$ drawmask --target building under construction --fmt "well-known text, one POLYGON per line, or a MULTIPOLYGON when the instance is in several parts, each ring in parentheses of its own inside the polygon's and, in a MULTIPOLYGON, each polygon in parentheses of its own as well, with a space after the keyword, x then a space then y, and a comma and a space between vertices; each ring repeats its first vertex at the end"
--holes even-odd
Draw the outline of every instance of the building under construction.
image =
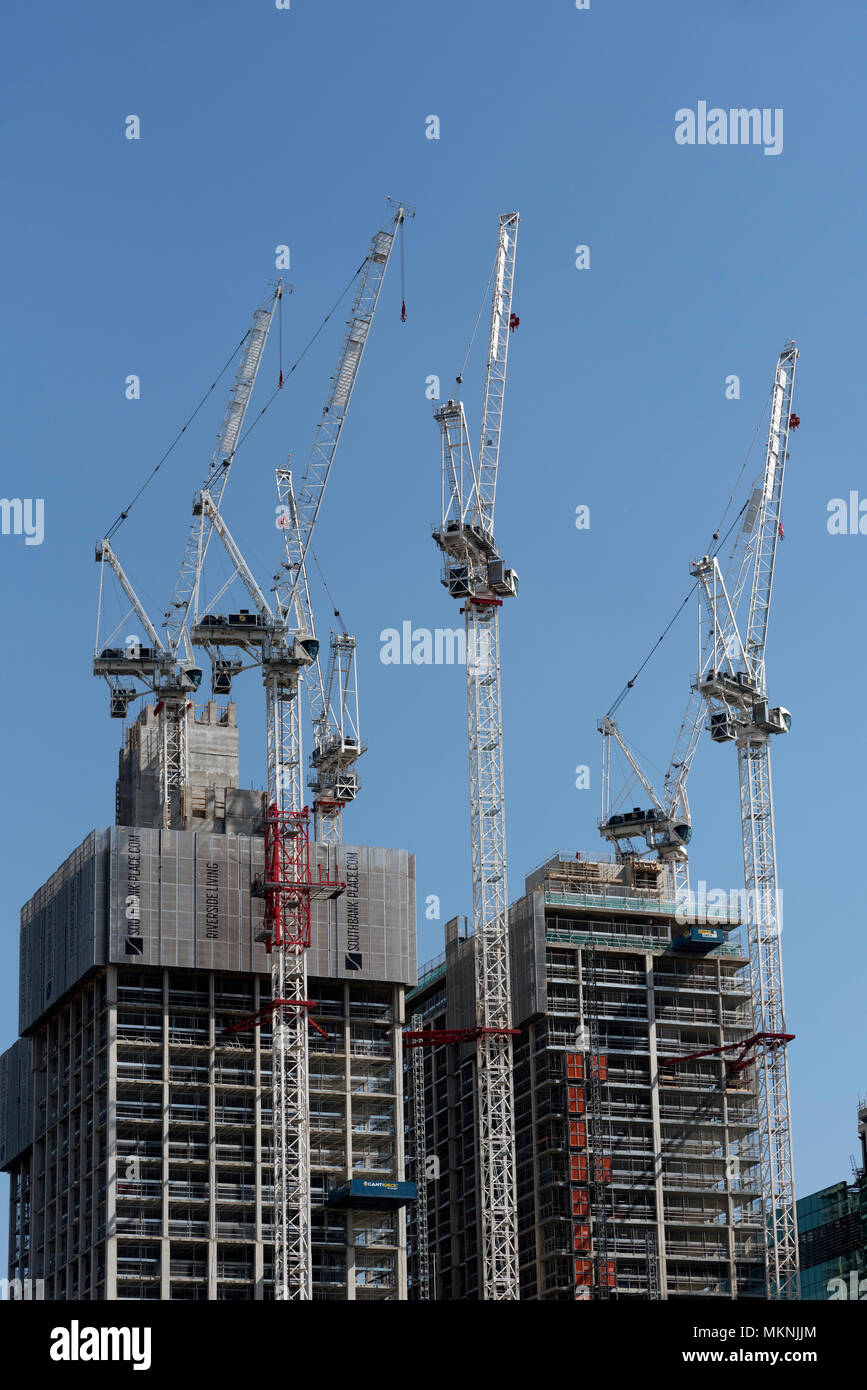
MULTIPOLYGON (((519 1273, 521 1299, 725 1299, 766 1296, 754 1067, 732 1065, 723 1052, 692 1059, 693 1054, 747 1042, 754 1029, 745 955, 725 938, 738 922, 728 911, 709 924, 666 900, 658 861, 617 862, 559 856, 532 872, 509 916, 513 1020, 521 1034, 513 1040, 519 1273)), ((480 1254, 475 1046, 448 1041, 415 1049, 415 1066, 408 1071, 408 1120, 419 1161, 420 1201, 411 1225, 411 1297, 446 1299, 479 1298, 480 1254)), ((446 928, 445 955, 424 969, 406 1004, 415 1030, 461 1031, 476 1023, 474 939, 455 919, 446 928)))
MULTIPOLYGON (((9 1277, 44 1281, 44 1297, 58 1299, 259 1299, 271 1296, 273 1273, 271 1142, 271 975, 262 933, 262 900, 254 891, 264 872, 263 795, 238 789, 236 709, 209 704, 188 718, 189 777, 173 829, 159 829, 153 708, 147 705, 127 732, 117 787, 118 825, 91 833, 24 907, 21 924, 19 1040, 0 1060, 0 1165, 11 1177, 9 1277)), ((310 1128, 312 1293, 318 1300, 406 1298, 405 1204, 413 1189, 405 1184, 401 1032, 405 989, 416 981, 414 856, 402 850, 310 845, 312 872, 341 886, 336 897, 313 903, 310 952, 310 1128)))
POLYGON ((353 305, 304 474, 275 470, 280 558, 267 596, 232 535, 222 503, 273 318, 281 312, 283 282, 253 314, 209 468, 196 495, 184 555, 160 635, 112 544, 127 508, 95 547, 101 573, 93 673, 108 682, 113 719, 153 696, 125 736, 114 829, 94 832, 23 909, 19 1042, 3 1060, 8 1086, 0 1127, 0 1162, 12 1172, 12 1277, 44 1279, 55 1297, 366 1298, 516 1299, 797 1297, 797 1260, 778 894, 769 744, 792 724, 787 709, 769 704, 765 648, 789 432, 800 424, 794 409, 795 344, 786 344, 775 367, 765 465, 740 513, 725 570, 716 550, 690 565, 699 600, 700 662, 662 793, 655 793, 613 719, 633 678, 603 718, 603 832, 616 857, 555 858, 528 878, 523 898, 508 908, 498 610, 519 588, 495 537, 495 505, 509 341, 521 323, 512 306, 519 214, 499 215, 479 443, 474 457, 463 400, 439 402, 441 515, 434 529, 442 584, 463 613, 470 790, 471 927, 448 926, 445 959, 415 987, 413 856, 342 844, 342 812, 358 793, 359 730, 354 636, 333 630, 324 672, 305 563, 392 250, 412 209, 392 201, 356 275, 353 305), (703 922, 683 906, 690 829, 686 782, 706 717, 713 741, 737 746, 744 859, 746 954, 726 940, 735 916, 703 922), (239 790, 233 706, 192 709, 204 674, 195 650, 209 656, 212 695, 225 699, 242 670, 260 669, 265 699, 267 795, 239 790), (313 844, 303 799, 301 687, 312 725, 313 844), (637 779, 653 803, 627 811, 621 802, 637 779), (612 747, 630 764, 626 788, 611 780, 612 747), (411 1127, 414 1184, 404 1182, 404 1121, 411 1127), (111 601, 121 595, 130 608, 112 628, 111 601), (412 1274, 407 1270, 407 1206, 412 1225, 412 1274), (230 565, 215 583, 207 555, 230 565))

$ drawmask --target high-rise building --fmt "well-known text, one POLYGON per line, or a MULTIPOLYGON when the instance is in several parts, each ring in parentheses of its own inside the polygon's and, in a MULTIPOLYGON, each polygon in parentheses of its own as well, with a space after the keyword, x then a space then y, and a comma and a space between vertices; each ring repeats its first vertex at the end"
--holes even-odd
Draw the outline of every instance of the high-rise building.
POLYGON ((867 1101, 859 1105, 858 1116, 860 1159, 852 1182, 841 1181, 798 1200, 797 1211, 801 1273, 801 1297, 806 1300, 835 1301, 851 1299, 867 1302, 867 1101))
MULTIPOLYGON (((120 761, 117 826, 92 832, 22 909, 18 1042, 0 1058, 0 1165, 11 1177, 9 1278, 43 1280, 45 1297, 60 1299, 257 1299, 269 1297, 273 1258, 271 1234, 271 1035, 268 1023, 235 1030, 270 1001, 270 963, 261 936, 262 901, 252 890, 263 873, 262 794, 238 790, 236 711, 211 704, 189 716, 190 779, 181 802, 184 828, 160 829, 154 714, 147 707, 129 730, 120 761)), ((345 886, 339 897, 312 903, 310 1068, 313 1294, 319 1299, 397 1299, 407 1296, 401 1029, 405 990, 416 982, 414 856, 405 850, 311 844, 311 865, 345 886)))
MULTIPOLYGON (((754 1069, 733 1067, 717 1049, 746 1041, 754 1031, 746 955, 726 938, 740 921, 734 909, 685 912, 665 896, 656 862, 558 856, 531 873, 509 915, 513 1023, 521 1030, 514 1049, 519 1266, 522 1299, 631 1298, 649 1299, 764 1297, 766 1289, 754 1069)), ((419 1296, 427 1277, 431 1298, 462 1299, 480 1296, 474 1044, 449 1042, 419 1049, 423 1061, 408 1073, 408 1127, 420 1158, 414 1175, 427 1186, 419 1208, 425 1229, 411 1213, 411 1296, 419 1296)), ((446 927, 445 954, 424 968, 406 1003, 414 1027, 455 1030, 475 1025, 473 940, 455 919, 446 927)))

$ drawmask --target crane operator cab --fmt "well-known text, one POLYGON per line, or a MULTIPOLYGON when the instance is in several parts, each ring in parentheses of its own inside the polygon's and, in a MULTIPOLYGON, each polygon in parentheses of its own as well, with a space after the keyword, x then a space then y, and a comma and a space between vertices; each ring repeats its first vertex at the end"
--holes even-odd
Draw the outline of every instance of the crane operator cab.
POLYGON ((180 680, 181 688, 188 691, 197 691, 200 687, 203 675, 203 670, 191 661, 186 661, 181 664, 180 671, 180 680))

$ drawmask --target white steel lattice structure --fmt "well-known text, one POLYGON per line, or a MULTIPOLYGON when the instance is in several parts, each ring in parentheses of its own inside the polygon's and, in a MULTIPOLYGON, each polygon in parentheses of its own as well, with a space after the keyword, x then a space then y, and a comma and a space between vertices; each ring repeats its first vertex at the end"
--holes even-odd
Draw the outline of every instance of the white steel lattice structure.
POLYGON ((472 854, 477 1050, 479 1190, 483 1299, 504 1300, 519 1298, 516 1220, 513 1078, 507 908, 507 890, 498 614, 503 598, 517 593, 517 575, 503 565, 494 540, 494 510, 509 338, 516 324, 511 309, 519 215, 511 212, 500 216, 495 264, 481 440, 476 465, 472 457, 463 405, 451 400, 434 412, 442 436, 442 518, 433 535, 444 556, 443 582, 452 596, 464 601, 472 854))
MULTIPOLYGON (((751 981, 757 1032, 777 1039, 787 1035, 782 971, 780 894, 778 888, 769 738, 789 730, 791 718, 786 709, 769 707, 765 673, 765 652, 777 543, 781 533, 781 503, 790 429, 799 423, 792 409, 797 348, 789 343, 780 355, 775 372, 764 475, 760 493, 754 497, 755 521, 749 553, 749 603, 743 637, 738 622, 739 597, 746 588, 743 575, 733 595, 728 588, 715 558, 706 557, 692 566, 700 592, 700 671, 694 686, 707 705, 711 735, 715 742, 733 741, 737 747, 751 981)), ((763 1208, 767 1233, 768 1291, 773 1299, 799 1298, 798 1248, 792 1155, 787 1048, 782 1045, 762 1049, 756 1060, 759 1103, 759 1133, 763 1208)))

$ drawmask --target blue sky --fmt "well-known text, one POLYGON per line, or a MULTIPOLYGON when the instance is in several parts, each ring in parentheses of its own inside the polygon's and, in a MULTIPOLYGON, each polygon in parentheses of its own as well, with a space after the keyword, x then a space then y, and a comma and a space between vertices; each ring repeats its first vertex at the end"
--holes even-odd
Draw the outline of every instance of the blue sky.
MULTIPOLYGON (((91 828, 112 822, 119 724, 108 719, 106 689, 90 676, 97 580, 92 546, 143 481, 236 343, 275 275, 275 246, 290 244, 294 292, 283 308, 284 363, 293 360, 360 262, 390 193, 419 209, 405 236, 407 323, 400 324, 400 269, 392 264, 317 534, 316 550, 333 594, 359 640, 365 790, 345 820, 345 839, 416 851, 422 959, 440 950, 442 922, 470 904, 463 671, 380 663, 380 632, 406 620, 429 629, 458 623, 428 530, 439 508, 439 441, 424 383, 435 372, 446 388, 460 365, 487 278, 499 211, 520 210, 517 287, 497 510, 501 549, 522 578, 520 596, 502 614, 503 689, 511 894, 550 851, 597 848, 599 738, 594 723, 636 668, 689 587, 688 564, 704 548, 759 423, 779 348, 793 336, 801 348, 797 398, 802 427, 792 441, 768 660, 772 700, 793 710, 793 733, 774 748, 778 851, 786 909, 784 943, 798 1193, 847 1176, 859 1093, 867 1092, 862 1043, 865 957, 858 881, 867 537, 828 535, 827 502, 866 487, 861 424, 865 134, 860 96, 867 15, 849 0, 831 6, 593 0, 587 12, 567 0, 407 3, 294 0, 288 12, 265 0, 18 7, 6 24, 3 93, 3 495, 45 499, 44 544, 0 535, 6 640, 2 689, 5 844, 0 984, 0 1046, 15 1039, 18 908, 91 828), (784 150, 677 145, 674 112, 698 105, 783 109, 784 150), (591 790, 575 790, 576 765, 591 766, 591 790), (440 922, 424 921, 427 895, 441 898, 440 922), (140 376, 141 400, 125 400, 124 379, 140 376), (140 117, 141 139, 123 138, 127 115, 140 117), (590 506, 590 530, 574 529, 577 505, 590 506), (590 269, 575 269, 575 246, 590 246, 590 269), (725 399, 727 375, 740 376, 740 400, 725 399), (440 139, 425 139, 430 114, 440 117, 440 139)), ((262 578, 274 570, 273 468, 305 461, 339 344, 339 313, 237 458, 223 510, 262 578)), ((118 533, 117 548, 152 612, 162 614, 224 405, 218 390, 118 533)), ((728 890, 742 884, 735 754, 708 743, 700 749, 691 784, 694 877, 728 890)), ((667 762, 695 663, 694 608, 688 609, 621 709, 623 728, 655 769, 667 762)), ((245 785, 264 778, 263 709, 254 677, 238 690, 245 785)), ((466 371, 464 396, 475 433, 482 401, 479 353, 466 371)), ((257 392, 261 404, 278 374, 273 338, 257 392)))

